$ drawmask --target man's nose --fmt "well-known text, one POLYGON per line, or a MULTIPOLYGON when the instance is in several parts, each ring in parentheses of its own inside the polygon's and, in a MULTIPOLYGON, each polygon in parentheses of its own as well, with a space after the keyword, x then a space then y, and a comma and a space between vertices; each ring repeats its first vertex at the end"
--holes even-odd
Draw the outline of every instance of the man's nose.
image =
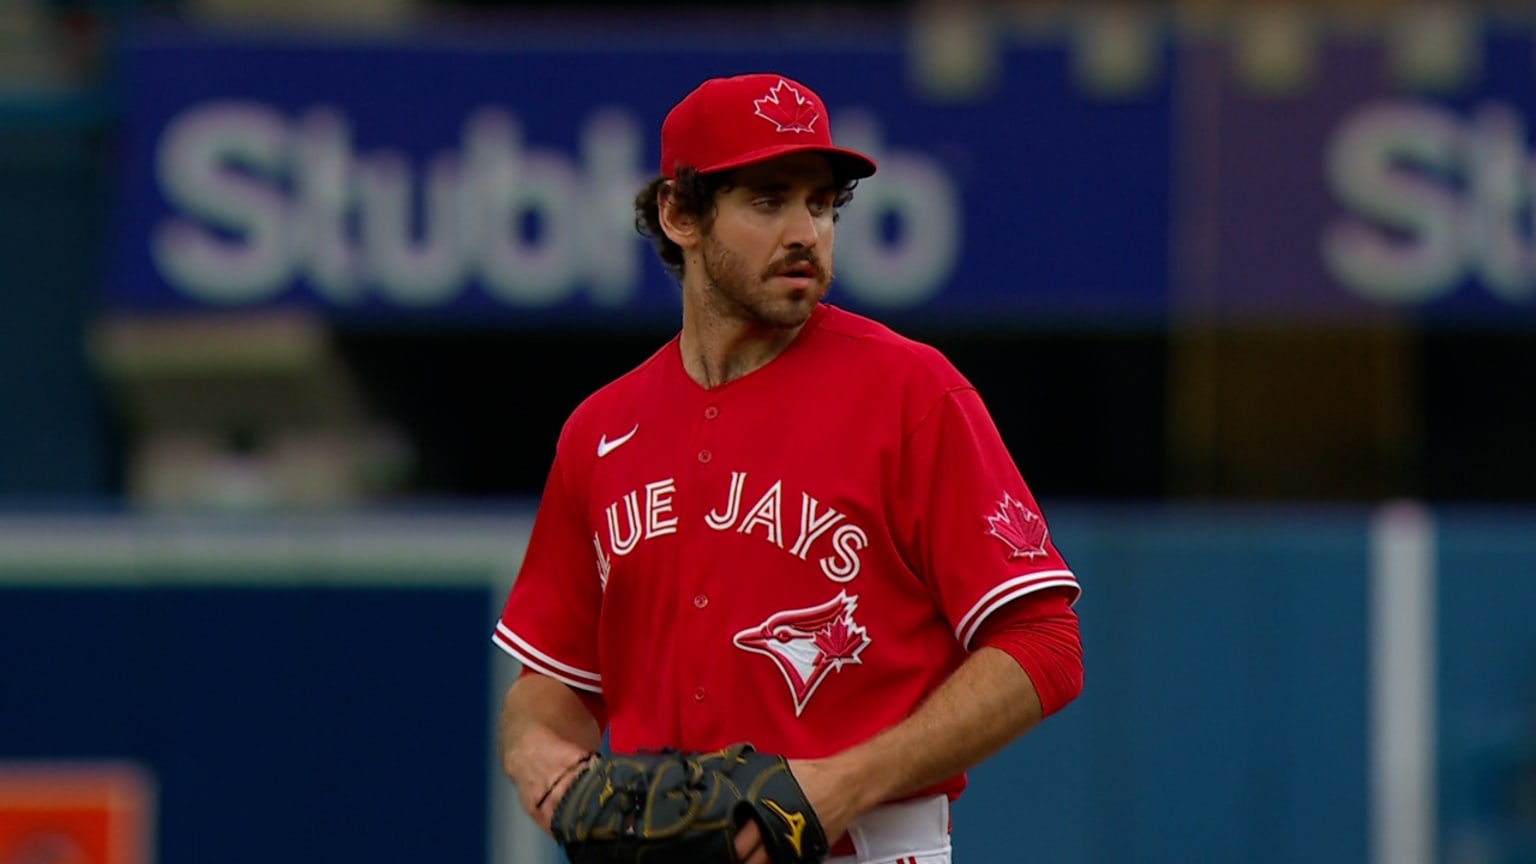
POLYGON ((815 246, 819 238, 819 230, 818 221, 808 206, 792 208, 784 233, 784 246, 789 247, 800 247, 811 248, 815 246))

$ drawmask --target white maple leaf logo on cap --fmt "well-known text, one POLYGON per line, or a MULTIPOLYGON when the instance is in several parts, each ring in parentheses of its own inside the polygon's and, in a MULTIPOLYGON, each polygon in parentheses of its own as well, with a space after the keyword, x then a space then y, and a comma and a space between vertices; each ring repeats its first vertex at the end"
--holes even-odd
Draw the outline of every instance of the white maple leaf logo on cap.
POLYGON ((797 89, 781 79, 763 98, 754 100, 755 114, 774 124, 777 132, 813 132, 815 123, 820 117, 811 100, 801 95, 797 89))

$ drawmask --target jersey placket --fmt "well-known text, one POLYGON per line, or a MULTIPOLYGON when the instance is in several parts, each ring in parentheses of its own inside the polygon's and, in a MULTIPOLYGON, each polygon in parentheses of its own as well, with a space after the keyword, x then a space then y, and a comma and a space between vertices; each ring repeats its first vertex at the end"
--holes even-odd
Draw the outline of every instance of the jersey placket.
POLYGON ((720 586, 710 575, 706 547, 712 539, 704 518, 713 504, 705 490, 719 488, 725 467, 718 449, 728 440, 721 434, 722 402, 720 391, 706 391, 690 401, 688 410, 693 414, 688 445, 691 457, 689 489, 700 490, 689 508, 687 532, 679 550, 682 577, 677 602, 681 604, 678 617, 688 633, 674 659, 684 702, 680 717, 684 741, 697 741, 710 738, 721 718, 716 708, 728 694, 712 692, 719 678, 712 674, 724 649, 713 642, 722 630, 718 617, 722 608, 714 594, 720 586))

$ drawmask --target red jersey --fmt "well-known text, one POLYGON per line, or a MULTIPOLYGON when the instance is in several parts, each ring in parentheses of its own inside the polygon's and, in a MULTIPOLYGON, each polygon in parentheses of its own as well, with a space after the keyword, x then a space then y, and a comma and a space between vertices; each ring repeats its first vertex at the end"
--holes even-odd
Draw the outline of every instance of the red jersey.
MULTIPOLYGON (((585 399, 564 426, 521 569, 493 639, 527 667, 603 698, 614 752, 663 747, 708 751, 738 741, 793 758, 819 758, 847 748, 904 719, 966 658, 970 640, 987 617, 1012 600, 1046 588, 1079 589, 1051 540, 1046 524, 976 391, 938 351, 849 312, 822 304, 790 345, 766 366, 708 390, 686 375, 676 337, 637 368, 585 399)), ((937 789, 957 795, 965 780, 958 776, 937 789)))

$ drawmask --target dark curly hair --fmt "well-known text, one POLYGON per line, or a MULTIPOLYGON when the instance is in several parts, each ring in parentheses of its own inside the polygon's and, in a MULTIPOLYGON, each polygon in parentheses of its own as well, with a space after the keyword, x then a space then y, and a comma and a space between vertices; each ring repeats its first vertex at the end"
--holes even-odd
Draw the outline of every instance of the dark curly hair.
MULTIPOLYGON (((708 231, 715 215, 715 195, 732 188, 732 173, 728 171, 702 174, 684 166, 678 170, 674 179, 658 176, 651 180, 637 193, 634 204, 636 231, 650 240, 663 264, 678 280, 682 280, 684 264, 682 249, 667 237, 661 225, 658 200, 661 189, 671 183, 671 195, 682 215, 696 219, 703 230, 708 231)), ((835 221, 839 209, 851 201, 858 180, 840 175, 834 179, 838 189, 833 201, 835 221)))

